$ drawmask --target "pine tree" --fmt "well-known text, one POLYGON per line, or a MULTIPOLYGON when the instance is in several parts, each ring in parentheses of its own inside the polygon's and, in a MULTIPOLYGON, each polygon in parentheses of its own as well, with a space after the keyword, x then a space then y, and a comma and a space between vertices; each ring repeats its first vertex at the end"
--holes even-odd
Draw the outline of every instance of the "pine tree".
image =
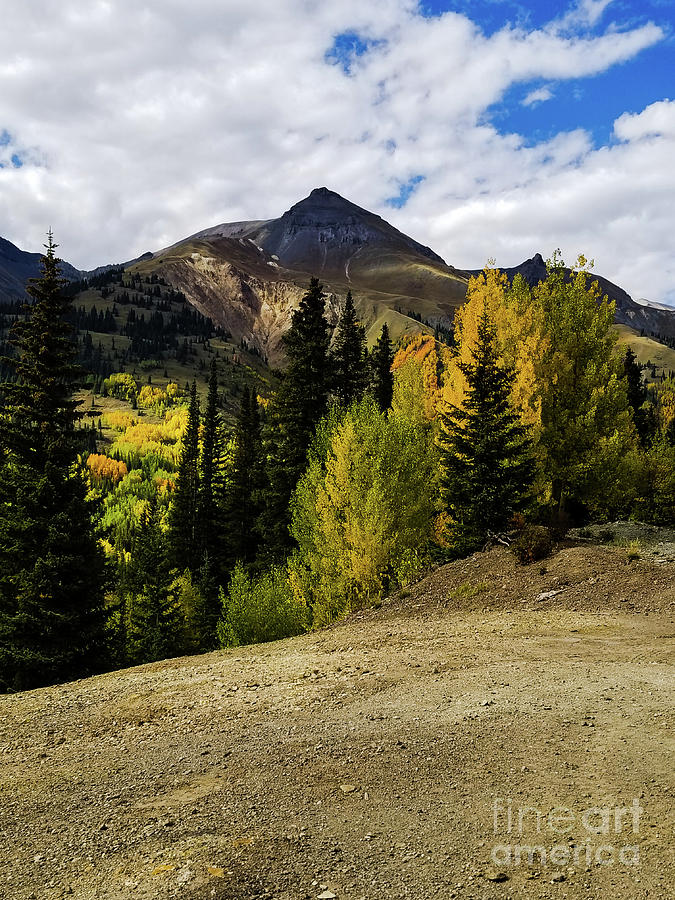
POLYGON ((234 454, 224 506, 224 516, 226 524, 226 543, 222 554, 228 561, 228 570, 232 570, 237 560, 250 565, 255 559, 259 550, 260 537, 257 530, 257 521, 261 511, 262 494, 265 483, 263 450, 260 419, 256 397, 245 386, 236 425, 234 454))
POLYGON ((283 341, 288 358, 288 366, 271 414, 271 428, 268 432, 268 476, 269 486, 266 491, 265 506, 259 526, 271 556, 280 556, 291 546, 288 528, 290 521, 289 502, 293 491, 306 465, 308 449, 317 424, 326 412, 329 393, 329 330, 325 315, 325 296, 318 279, 312 278, 307 292, 292 317, 291 326, 283 341))
POLYGON ((530 453, 531 443, 511 404, 511 391, 514 379, 513 371, 501 364, 497 351, 494 325, 485 312, 479 318, 477 339, 473 349, 471 361, 461 364, 467 385, 462 408, 451 406, 441 421, 442 427, 440 440, 442 473, 442 494, 451 525, 455 548, 459 553, 468 553, 480 548, 490 534, 504 531, 514 513, 525 508, 534 477, 534 464, 530 453))
POLYGON ((197 511, 199 570, 197 576, 200 600, 193 617, 193 628, 196 632, 199 649, 211 649, 217 646, 217 625, 220 614, 219 589, 219 563, 223 529, 218 510, 218 497, 220 485, 220 466, 222 455, 221 425, 218 410, 218 389, 217 366, 214 358, 211 363, 208 394, 203 426, 202 450, 200 460, 197 511))
POLYGON ((130 662, 136 664, 168 658, 182 652, 185 646, 184 627, 182 612, 170 590, 172 581, 165 539, 160 526, 157 506, 154 500, 144 509, 135 538, 132 553, 132 560, 128 580, 133 592, 130 604, 127 631, 128 646, 127 651, 130 662))
POLYGON ((81 415, 72 397, 79 371, 74 362, 77 350, 67 319, 71 311, 71 300, 64 291, 59 259, 50 233, 40 277, 30 281, 27 290, 34 303, 26 307, 26 319, 15 324, 12 337, 17 356, 3 361, 16 379, 2 384, 3 408, 0 417, 0 672, 0 690, 24 689, 98 672, 106 665, 104 588, 105 564, 96 536, 84 477, 77 465, 78 436, 76 424, 81 415))
POLYGON ((351 292, 348 291, 344 307, 337 326, 334 345, 331 355, 334 371, 333 375, 335 394, 340 403, 346 407, 363 396, 366 387, 367 377, 366 365, 367 361, 367 354, 365 328, 358 322, 351 292))
POLYGON ((198 520, 199 466, 199 447, 200 405, 195 382, 193 382, 190 392, 190 399, 187 425, 183 440, 182 451, 178 470, 176 487, 170 512, 169 531, 170 557, 174 565, 181 569, 188 568, 192 572, 197 572, 200 564, 198 520))
POLYGON ((654 404, 647 404, 649 392, 644 382, 642 374, 642 367, 639 363, 636 356, 631 347, 626 347, 623 369, 627 387, 627 396, 636 430, 643 446, 649 445, 655 434, 657 427, 654 404))
POLYGON ((388 410, 391 406, 393 395, 393 375, 392 370, 393 352, 387 324, 384 322, 381 333, 372 355, 373 375, 373 391, 375 399, 382 411, 388 410))
POLYGON ((197 520, 199 533, 199 554, 202 561, 205 557, 214 560, 218 545, 218 526, 217 501, 219 466, 222 454, 221 424, 218 409, 218 387, 217 366, 214 358, 211 363, 207 401, 204 417, 202 447, 199 466, 199 474, 197 520))

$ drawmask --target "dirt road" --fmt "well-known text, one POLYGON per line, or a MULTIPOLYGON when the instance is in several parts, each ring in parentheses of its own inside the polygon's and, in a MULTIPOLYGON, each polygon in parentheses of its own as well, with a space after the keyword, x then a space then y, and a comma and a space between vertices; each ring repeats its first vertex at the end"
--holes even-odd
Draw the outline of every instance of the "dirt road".
POLYGON ((629 559, 623 550, 573 545, 542 565, 519 568, 506 549, 443 567, 405 593, 329 629, 291 640, 161 663, 0 700, 1 812, 0 896, 13 900, 64 898, 278 898, 351 898, 664 898, 675 896, 673 854, 675 565, 629 559))

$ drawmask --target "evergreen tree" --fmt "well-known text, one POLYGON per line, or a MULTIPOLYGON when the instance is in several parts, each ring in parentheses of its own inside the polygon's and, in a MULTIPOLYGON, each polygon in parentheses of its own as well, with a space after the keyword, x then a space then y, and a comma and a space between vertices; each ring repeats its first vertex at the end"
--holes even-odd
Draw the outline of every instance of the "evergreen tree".
POLYGON ((393 395, 393 375, 392 371, 393 353, 388 327, 385 322, 372 356, 373 372, 373 390, 375 399, 382 411, 388 410, 391 406, 393 395))
POLYGON ((219 467, 222 454, 221 425, 218 410, 218 389, 217 366, 215 359, 211 363, 207 401, 204 418, 202 446, 199 469, 198 500, 197 518, 199 533, 199 551, 202 561, 206 556, 213 561, 218 545, 218 527, 217 502, 219 467))
POLYGON ((133 593, 130 603, 127 631, 129 661, 136 664, 163 659, 180 654, 185 647, 183 614, 171 591, 171 576, 166 544, 160 525, 156 502, 154 500, 144 509, 134 542, 131 569, 128 578, 133 593))
POLYGON ((26 307, 26 318, 14 324, 12 339, 16 355, 3 361, 15 379, 1 385, 3 405, 0 420, 0 690, 24 689, 94 673, 105 665, 104 559, 96 538, 84 477, 77 465, 79 435, 75 426, 81 415, 72 397, 79 371, 74 362, 77 350, 68 321, 73 301, 64 293, 59 261, 50 232, 39 278, 30 280, 27 290, 34 303, 26 307))
POLYGON ((317 278, 312 278, 307 292, 292 317, 291 326, 283 341, 288 359, 288 366, 272 412, 268 446, 268 487, 265 498, 265 507, 260 520, 260 530, 271 556, 281 556, 290 546, 289 526, 290 522, 289 502, 292 493, 306 465, 308 449, 317 424, 326 412, 329 392, 329 328, 325 316, 325 296, 317 278))
POLYGON ((203 426, 203 436, 199 472, 197 519, 200 563, 198 577, 200 600, 193 616, 193 629, 200 649, 211 649, 217 646, 217 625, 220 614, 218 566, 220 545, 223 531, 218 510, 219 479, 222 454, 221 424, 218 412, 218 389, 217 366, 214 358, 211 363, 208 394, 203 426))
POLYGON ((335 394, 340 403, 347 406, 362 397, 366 388, 367 376, 366 366, 367 356, 365 329, 358 321, 351 292, 348 291, 344 307, 337 326, 333 350, 331 355, 334 368, 333 376, 335 394))
POLYGON ((534 477, 534 464, 530 454, 531 443, 510 403, 514 372, 501 364, 496 347, 495 327, 485 311, 479 319, 477 340, 473 348, 471 361, 460 364, 467 383, 462 409, 452 405, 442 417, 441 438, 442 494, 451 525, 456 551, 468 553, 481 548, 489 534, 504 531, 514 513, 524 508, 534 477))
POLYGON ((199 473, 199 447, 200 405, 194 380, 190 392, 190 399, 187 426, 183 438, 182 451, 178 470, 176 487, 170 512, 169 531, 170 557, 174 565, 181 569, 188 568, 192 572, 198 571, 200 563, 198 517, 199 473))
POLYGON ((633 419, 641 443, 644 447, 651 443, 657 428, 655 409, 653 404, 648 404, 649 392, 643 380, 642 369, 632 348, 626 347, 623 365, 627 389, 627 396, 633 419))
POLYGON ((226 523, 226 545, 223 549, 223 555, 228 561, 230 572, 238 560, 248 565, 254 561, 258 553, 260 538, 257 528, 257 521, 262 510, 261 503, 265 483, 263 450, 260 419, 256 397, 245 386, 236 425, 234 454, 224 507, 224 516, 226 523))

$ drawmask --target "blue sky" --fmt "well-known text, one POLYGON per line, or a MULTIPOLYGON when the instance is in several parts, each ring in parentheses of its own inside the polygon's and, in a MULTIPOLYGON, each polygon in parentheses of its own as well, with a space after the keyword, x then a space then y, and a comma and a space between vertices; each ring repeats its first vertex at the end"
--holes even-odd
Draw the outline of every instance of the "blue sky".
POLYGON ((581 252, 596 260, 596 271, 626 288, 633 296, 675 303, 675 41, 675 0, 569 0, 554 4, 505 0, 340 0, 334 4, 305 0, 138 0, 35 0, 15 5, 0 34, 0 235, 29 250, 41 247, 46 229, 52 224, 66 259, 85 269, 160 248, 216 223, 278 216, 317 186, 325 185, 384 217, 459 268, 480 268, 490 257, 505 267, 559 247, 570 262, 581 252))

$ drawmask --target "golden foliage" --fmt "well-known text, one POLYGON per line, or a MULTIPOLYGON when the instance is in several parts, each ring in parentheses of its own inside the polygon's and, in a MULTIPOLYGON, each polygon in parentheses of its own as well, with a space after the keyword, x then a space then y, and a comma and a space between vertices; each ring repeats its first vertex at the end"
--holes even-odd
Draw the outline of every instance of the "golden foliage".
POLYGON ((109 427, 119 431, 123 431, 133 425, 137 420, 135 416, 128 412, 120 410, 114 410, 103 414, 103 422, 109 427))
POLYGON ((128 469, 124 462, 111 458, 103 454, 90 454, 86 463, 92 480, 97 482, 110 481, 114 484, 117 483, 128 474, 128 469))
POLYGON ((450 363, 452 356, 451 349, 436 342, 432 335, 417 334, 396 352, 391 369, 394 374, 394 407, 402 414, 408 414, 417 419, 413 409, 418 406, 422 409, 423 417, 428 420, 434 419, 438 413, 442 398, 442 373, 450 363))
POLYGON ((458 364, 470 362, 477 338, 479 319, 485 310, 495 325, 499 351, 506 364, 514 370, 515 378, 512 396, 515 407, 519 410, 524 423, 536 427, 541 424, 541 399, 539 389, 539 377, 541 366, 549 346, 541 305, 532 303, 530 289, 521 277, 517 276, 510 287, 506 274, 496 269, 486 268, 482 273, 470 279, 467 294, 467 303, 455 314, 455 334, 457 349, 446 375, 443 398, 446 403, 461 407, 467 382, 458 364))

